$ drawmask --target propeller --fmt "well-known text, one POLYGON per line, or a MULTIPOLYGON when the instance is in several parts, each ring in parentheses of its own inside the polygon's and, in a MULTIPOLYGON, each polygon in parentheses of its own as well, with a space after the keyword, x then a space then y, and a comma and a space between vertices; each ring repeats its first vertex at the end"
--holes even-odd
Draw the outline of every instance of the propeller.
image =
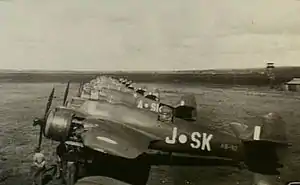
POLYGON ((36 147, 36 151, 38 151, 39 152, 41 148, 42 138, 43 132, 47 118, 51 106, 53 101, 55 90, 55 88, 53 88, 48 98, 48 100, 46 106, 45 112, 43 118, 38 118, 34 119, 33 124, 33 126, 35 126, 39 125, 40 127, 39 139, 37 149, 36 147))
POLYGON ((65 90, 63 102, 63 106, 66 106, 67 102, 67 98, 69 93, 70 83, 70 82, 69 80, 65 90))

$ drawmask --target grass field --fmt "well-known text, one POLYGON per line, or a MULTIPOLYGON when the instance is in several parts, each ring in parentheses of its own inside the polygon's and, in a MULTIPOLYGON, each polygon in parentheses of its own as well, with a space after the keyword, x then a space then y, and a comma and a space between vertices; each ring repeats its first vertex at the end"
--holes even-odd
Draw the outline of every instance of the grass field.
MULTIPOLYGON (((167 84, 149 84, 149 86, 157 86, 162 89, 164 89, 169 101, 174 103, 178 97, 174 92, 192 92, 196 94, 198 106, 198 116, 199 124, 203 124, 216 129, 220 129, 230 132, 227 125, 232 121, 237 121, 249 124, 254 124, 256 116, 262 115, 272 111, 279 112, 288 125, 288 136, 293 145, 286 162, 286 166, 282 171, 281 179, 283 182, 291 180, 300 180, 300 143, 299 139, 300 135, 300 114, 299 110, 300 106, 300 96, 293 94, 284 94, 281 92, 270 92, 264 89, 254 89, 249 90, 241 88, 228 88, 224 89, 188 85, 184 86, 167 84)), ((34 147, 36 146, 38 129, 32 126, 32 121, 35 116, 42 116, 45 108, 46 100, 53 86, 56 86, 56 97, 54 105, 59 105, 62 101, 65 84, 39 83, 2 83, 0 93, 1 97, 0 102, 0 122, 1 126, 0 135, 0 184, 21 185, 31 184, 30 180, 29 171, 32 160, 34 147)), ((149 180, 149 185, 157 185, 161 184, 174 185, 194 184, 195 185, 205 184, 218 185, 238 184, 243 185, 250 185, 252 177, 248 171, 244 170, 240 171, 236 169, 209 167, 153 167, 151 176, 149 180)), ((48 141, 44 141, 44 146, 45 154, 51 158, 53 151, 51 150, 55 145, 48 141)), ((74 95, 78 86, 72 84, 70 94, 74 95)))

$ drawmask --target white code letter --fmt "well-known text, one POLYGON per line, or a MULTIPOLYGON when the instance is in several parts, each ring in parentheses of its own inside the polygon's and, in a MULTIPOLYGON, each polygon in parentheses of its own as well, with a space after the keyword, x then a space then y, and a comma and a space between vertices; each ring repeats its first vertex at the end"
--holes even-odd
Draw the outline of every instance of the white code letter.
POLYGON ((156 111, 156 104, 154 103, 151 104, 151 109, 149 110, 153 111, 156 111))
POLYGON ((175 144, 177 135, 177 129, 175 126, 173 129, 172 138, 171 139, 168 137, 166 137, 165 142, 168 144, 175 144))
POLYGON ((191 146, 193 148, 198 149, 201 145, 201 143, 199 139, 201 138, 201 134, 198 132, 193 132, 191 136, 192 141, 196 143, 191 143, 190 147, 191 146))
POLYGON ((203 150, 207 149, 207 151, 211 151, 210 142, 211 138, 212 140, 213 135, 211 134, 207 136, 207 134, 205 133, 203 133, 202 141, 202 145, 201 150, 203 150))
POLYGON ((159 104, 156 104, 156 112, 159 112, 159 104))
POLYGON ((142 109, 143 107, 143 101, 141 100, 139 100, 138 105, 137 107, 142 109))
POLYGON ((163 106, 160 106, 160 108, 158 103, 158 112, 160 112, 161 114, 163 106))

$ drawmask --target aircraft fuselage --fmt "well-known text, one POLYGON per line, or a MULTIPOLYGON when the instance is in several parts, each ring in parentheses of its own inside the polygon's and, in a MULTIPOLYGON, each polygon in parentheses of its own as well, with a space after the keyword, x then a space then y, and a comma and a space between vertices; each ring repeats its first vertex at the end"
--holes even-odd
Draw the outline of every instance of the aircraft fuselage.
POLYGON ((158 115, 156 113, 141 109, 131 107, 123 104, 113 104, 103 101, 104 102, 96 101, 85 101, 78 110, 79 112, 83 112, 96 118, 113 121, 116 124, 120 124, 145 134, 155 142, 150 143, 149 149, 157 150, 167 152, 174 152, 185 153, 204 156, 212 156, 235 158, 240 158, 241 156, 242 146, 240 141, 236 137, 209 129, 203 126, 204 123, 193 123, 180 119, 174 118, 173 122, 169 123, 160 121, 157 119, 158 115))

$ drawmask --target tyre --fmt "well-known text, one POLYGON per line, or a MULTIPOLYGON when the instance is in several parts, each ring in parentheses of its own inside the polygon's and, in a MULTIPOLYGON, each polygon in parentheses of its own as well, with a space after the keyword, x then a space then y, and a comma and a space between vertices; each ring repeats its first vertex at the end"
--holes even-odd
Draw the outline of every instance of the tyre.
POLYGON ((109 177, 97 176, 92 176, 90 177, 85 177, 83 178, 78 180, 75 184, 76 185, 130 185, 130 184, 114 179, 109 177))

